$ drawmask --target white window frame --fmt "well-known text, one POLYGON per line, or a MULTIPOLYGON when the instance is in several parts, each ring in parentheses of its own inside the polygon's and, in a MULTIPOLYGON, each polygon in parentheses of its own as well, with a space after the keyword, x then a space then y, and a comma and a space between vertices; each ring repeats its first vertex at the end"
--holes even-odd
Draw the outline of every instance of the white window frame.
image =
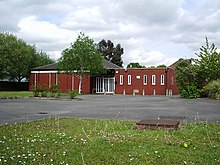
POLYGON ((128 85, 131 85, 131 75, 128 75, 128 85))
POLYGON ((147 85, 147 75, 143 75, 143 85, 147 85))
POLYGON ((171 85, 174 85, 174 76, 171 76, 171 85))
POLYGON ((58 73, 56 73, 56 85, 58 85, 59 81, 58 77, 58 73))
POLYGON ((120 85, 123 85, 123 75, 120 75, 120 85))
POLYGON ((152 75, 152 85, 156 85, 156 75, 152 75))
POLYGON ((50 72, 48 75, 49 82, 47 83, 50 85, 48 85, 50 89, 51 85, 51 82, 52 76, 50 72))
POLYGON ((164 85, 164 79, 165 81, 164 76, 164 74, 162 74, 161 77, 160 81, 161 79, 161 85, 164 85))
POLYGON ((37 85, 37 75, 38 74, 34 73, 34 86, 36 89, 37 85))

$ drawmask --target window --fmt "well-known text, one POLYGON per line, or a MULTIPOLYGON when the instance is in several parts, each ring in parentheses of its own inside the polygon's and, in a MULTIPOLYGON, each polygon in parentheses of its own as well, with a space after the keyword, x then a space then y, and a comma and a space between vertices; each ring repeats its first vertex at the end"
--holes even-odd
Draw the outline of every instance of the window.
POLYGON ((49 89, 51 86, 51 73, 48 74, 49 84, 49 89))
POLYGON ((152 85, 156 85, 156 75, 152 75, 152 85))
POLYGON ((164 75, 162 73, 161 78, 161 85, 164 85, 164 75))
POLYGON ((123 75, 120 75, 120 85, 123 85, 123 75))
POLYGON ((174 77, 172 75, 171 80, 171 85, 174 85, 174 77))
POLYGON ((37 74, 35 72, 34 77, 34 86, 36 89, 37 85, 37 74))
POLYGON ((128 85, 131 85, 131 75, 128 75, 128 85))
POLYGON ((56 85, 58 85, 59 81, 57 72, 56 74, 56 85))
POLYGON ((143 85, 147 85, 147 75, 144 75, 143 78, 143 85))

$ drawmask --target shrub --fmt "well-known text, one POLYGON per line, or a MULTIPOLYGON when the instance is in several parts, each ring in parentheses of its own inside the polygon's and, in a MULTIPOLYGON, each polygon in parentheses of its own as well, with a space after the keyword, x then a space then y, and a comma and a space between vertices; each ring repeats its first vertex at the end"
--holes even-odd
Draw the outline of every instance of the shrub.
POLYGON ((200 92, 201 97, 217 98, 219 98, 220 96, 220 80, 216 80, 212 81, 203 87, 203 88, 200 92))
POLYGON ((180 92, 182 98, 192 99, 197 98, 198 92, 197 87, 195 85, 191 85, 187 83, 186 83, 184 87, 183 86, 180 92))
POLYGON ((80 93, 76 90, 72 91, 69 92, 70 99, 73 99, 80 93))
POLYGON ((45 85, 42 85, 41 88, 41 97, 47 97, 48 89, 49 88, 45 85))
POLYGON ((35 86, 32 91, 33 91, 34 95, 34 97, 37 97, 41 96, 42 97, 46 97, 47 95, 48 89, 46 85, 44 85, 38 84, 36 88, 35 86))
POLYGON ((34 97, 38 97, 39 95, 39 90, 38 92, 37 88, 34 87, 32 90, 33 94, 34 97))
POLYGON ((54 84, 49 88, 51 89, 49 89, 51 93, 51 97, 55 97, 56 95, 56 97, 59 96, 59 92, 58 87, 60 85, 56 84, 54 84))
POLYGON ((35 88, 34 86, 32 90, 34 97, 39 97, 40 95, 41 89, 41 85, 39 83, 35 88))

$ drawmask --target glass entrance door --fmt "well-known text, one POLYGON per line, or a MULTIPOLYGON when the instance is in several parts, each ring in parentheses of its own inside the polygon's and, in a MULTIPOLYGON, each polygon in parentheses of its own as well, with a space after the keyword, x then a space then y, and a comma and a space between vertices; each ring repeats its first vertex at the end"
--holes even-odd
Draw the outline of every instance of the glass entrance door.
POLYGON ((114 91, 114 86, 115 88, 114 83, 114 77, 108 78, 101 77, 97 77, 96 80, 96 93, 113 93, 114 91))

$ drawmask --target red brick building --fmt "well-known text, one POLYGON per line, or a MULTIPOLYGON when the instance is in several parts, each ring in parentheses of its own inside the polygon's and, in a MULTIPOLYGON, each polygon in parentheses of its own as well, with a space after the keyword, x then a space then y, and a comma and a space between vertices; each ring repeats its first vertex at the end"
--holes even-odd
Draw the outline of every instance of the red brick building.
MULTIPOLYGON (((87 74, 83 79, 82 86, 82 93, 85 94, 95 93, 100 94, 112 94, 135 95, 174 95, 178 94, 177 86, 175 79, 175 72, 173 67, 161 68, 132 68, 124 69, 108 61, 104 60, 104 67, 108 70, 106 74, 94 77, 87 74)), ((57 67, 58 65, 57 63, 35 68, 31 70, 30 78, 30 82, 29 89, 31 90, 39 84, 47 86, 49 88, 54 84, 59 84, 59 91, 65 91, 78 90, 79 81, 79 77, 76 73, 71 75, 63 73, 58 73, 57 67)))

